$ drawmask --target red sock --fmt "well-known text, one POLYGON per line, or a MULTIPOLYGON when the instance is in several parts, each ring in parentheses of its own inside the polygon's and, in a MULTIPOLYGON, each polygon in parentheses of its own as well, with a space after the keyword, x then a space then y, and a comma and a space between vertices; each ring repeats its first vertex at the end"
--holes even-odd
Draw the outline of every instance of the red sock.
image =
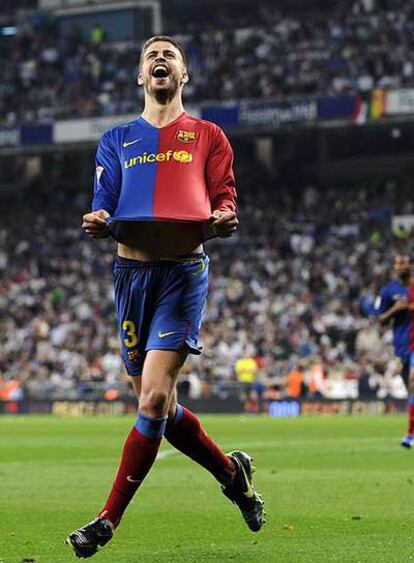
POLYGON ((408 427, 407 434, 412 435, 414 435, 414 406, 413 401, 409 401, 408 408, 408 427))
POLYGON ((225 485, 233 478, 235 471, 235 464, 204 431, 198 419, 191 411, 178 404, 176 414, 173 418, 168 420, 165 432, 165 438, 177 449, 210 472, 221 484, 225 485))
POLYGON ((161 438, 152 439, 146 437, 137 430, 134 426, 127 438, 123 448, 120 465, 111 491, 105 504, 99 515, 106 518, 112 522, 115 527, 119 524, 123 514, 136 491, 154 463, 160 444, 161 438))

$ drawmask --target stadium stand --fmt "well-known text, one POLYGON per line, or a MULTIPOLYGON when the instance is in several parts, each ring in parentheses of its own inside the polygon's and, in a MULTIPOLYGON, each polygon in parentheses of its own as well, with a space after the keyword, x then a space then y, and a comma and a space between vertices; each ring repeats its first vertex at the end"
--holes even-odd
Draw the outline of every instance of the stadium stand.
MULTIPOLYGON (((400 178, 338 185, 306 185, 290 159, 277 161, 278 177, 237 147, 241 231, 231 241, 207 243, 212 259, 211 289, 202 335, 204 354, 187 362, 185 387, 193 397, 217 393, 223 396, 235 389, 255 405, 256 397, 279 398, 290 396, 341 398, 405 396, 392 351, 389 331, 380 333, 368 314, 378 287, 389 277, 394 248, 413 249, 407 232, 391 233, 391 216, 396 213, 414 214, 410 168, 400 178)), ((10 196, 0 230, 0 398, 102 398, 130 392, 122 370, 115 322, 110 270, 115 250, 114 241, 91 243, 80 231, 80 216, 90 207, 90 193, 73 189, 81 180, 72 176, 66 185, 51 176, 32 178, 24 191, 10 196)), ((165 32, 174 33, 187 47, 193 75, 186 101, 198 103, 212 100, 354 93, 377 87, 413 85, 413 5, 401 0, 379 0, 373 12, 370 0, 337 3, 328 13, 324 1, 309 0, 312 10, 297 11, 293 0, 276 11, 270 2, 260 2, 260 8, 232 11, 232 3, 212 4, 201 19, 189 2, 169 21, 166 8, 165 32)), ((17 35, 0 35, 0 124, 13 128, 23 123, 139 112, 140 94, 134 82, 139 44, 111 42, 104 32, 84 36, 75 29, 65 36, 53 14, 31 12, 25 25, 19 20, 17 35)), ((351 157, 352 150, 371 158, 409 149, 410 135, 400 126, 394 134, 368 135, 356 149, 347 137, 334 139, 335 157, 351 157)), ((4 157, 0 163, 4 194, 24 178, 18 172, 22 160, 4 157)), ((15 8, 32 7, 33 3, 15 2, 15 8)), ((88 156, 78 152, 74 157, 85 162, 88 156)), ((174 1, 165 5, 174 11, 174 1)))
MULTIPOLYGON (((374 13, 366 9, 367 2, 341 3, 328 14, 322 10, 289 13, 274 9, 271 3, 264 2, 259 9, 241 12, 236 17, 231 11, 231 6, 223 5, 213 19, 194 19, 198 28, 183 21, 181 31, 176 36, 187 46, 193 78, 187 89, 186 98, 191 103, 211 100, 258 99, 281 96, 335 94, 344 94, 370 90, 374 87, 396 87, 414 85, 413 34, 414 8, 410 2, 394 0, 380 3, 374 13)), ((0 43, 2 82, 0 89, 0 123, 11 126, 17 123, 49 120, 60 118, 121 114, 135 111, 139 102, 139 92, 133 81, 137 71, 137 53, 140 46, 134 43, 115 43, 104 39, 106 35, 85 37, 76 29, 65 35, 60 32, 58 20, 50 16, 32 17, 29 25, 21 25, 16 37, 2 37, 0 43)), ((178 32, 175 27, 166 20, 166 31, 178 32)))
MULTIPOLYGON (((412 184, 394 181, 355 187, 347 191, 321 191, 312 186, 298 191, 278 185, 256 162, 254 179, 243 166, 242 154, 239 164, 241 231, 231 242, 213 241, 207 245, 212 261, 211 288, 202 337, 205 350, 203 356, 190 359, 185 376, 191 393, 195 396, 237 388, 245 394, 259 394, 266 397, 285 397, 295 388, 304 396, 346 398, 362 395, 397 396, 405 395, 398 378, 392 377, 397 369, 391 350, 389 331, 381 336, 366 314, 377 288, 388 277, 393 247, 389 220, 413 188, 412 184), (256 367, 251 378, 239 378, 244 365, 235 363, 253 357, 256 367)), ((127 394, 127 384, 120 376, 121 368, 115 322, 110 270, 116 248, 113 241, 90 242, 82 233, 79 226, 81 214, 89 205, 89 194, 61 192, 55 185, 41 190, 28 188, 24 200, 11 200, 0 229, 0 338, 3 343, 0 353, 0 379, 3 385, 18 381, 12 392, 30 397, 101 397, 114 388, 127 394)), ((409 245, 407 238, 395 243, 409 245)))

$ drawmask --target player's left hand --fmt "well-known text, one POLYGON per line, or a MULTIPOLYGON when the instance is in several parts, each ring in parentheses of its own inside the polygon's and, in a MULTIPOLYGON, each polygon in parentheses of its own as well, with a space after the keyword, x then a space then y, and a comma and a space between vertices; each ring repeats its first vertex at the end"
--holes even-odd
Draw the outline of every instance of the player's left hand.
POLYGON ((226 238, 231 236, 237 229, 239 222, 236 216, 236 213, 231 211, 225 210, 215 210, 210 217, 211 226, 213 233, 222 238, 226 238))

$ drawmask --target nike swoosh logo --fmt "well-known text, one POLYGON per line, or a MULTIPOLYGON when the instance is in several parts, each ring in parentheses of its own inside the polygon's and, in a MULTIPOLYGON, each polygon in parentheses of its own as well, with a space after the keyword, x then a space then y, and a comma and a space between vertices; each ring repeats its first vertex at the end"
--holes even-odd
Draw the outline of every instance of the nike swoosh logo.
POLYGON ((138 480, 133 479, 131 475, 128 475, 126 479, 128 479, 126 480, 132 483, 139 483, 143 480, 138 479, 138 480))
POLYGON ((247 487, 247 491, 243 493, 246 497, 247 498, 253 498, 254 494, 254 490, 249 480, 245 470, 241 462, 240 464, 240 469, 241 467, 246 483, 247 487))
POLYGON ((158 337, 161 338, 161 339, 171 335, 175 334, 176 331, 168 332, 161 332, 161 330, 158 334, 158 337))
POLYGON ((200 259, 199 264, 200 262, 200 266, 199 268, 195 273, 194 271, 193 276, 197 276, 198 275, 205 270, 206 266, 206 265, 203 259, 200 259))
POLYGON ((123 144, 123 147, 126 148, 131 145, 135 144, 141 141, 143 139, 141 138, 128 142, 124 142, 123 144))

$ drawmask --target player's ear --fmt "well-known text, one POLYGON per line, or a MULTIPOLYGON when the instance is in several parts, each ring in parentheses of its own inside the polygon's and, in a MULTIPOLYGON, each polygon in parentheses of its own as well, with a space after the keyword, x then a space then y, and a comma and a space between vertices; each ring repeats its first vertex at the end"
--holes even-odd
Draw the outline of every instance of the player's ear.
POLYGON ((181 80, 181 84, 185 84, 188 83, 189 79, 189 76, 187 70, 184 70, 182 76, 181 80))
POLYGON ((137 83, 139 86, 143 85, 143 76, 141 72, 140 72, 137 77, 137 83))

